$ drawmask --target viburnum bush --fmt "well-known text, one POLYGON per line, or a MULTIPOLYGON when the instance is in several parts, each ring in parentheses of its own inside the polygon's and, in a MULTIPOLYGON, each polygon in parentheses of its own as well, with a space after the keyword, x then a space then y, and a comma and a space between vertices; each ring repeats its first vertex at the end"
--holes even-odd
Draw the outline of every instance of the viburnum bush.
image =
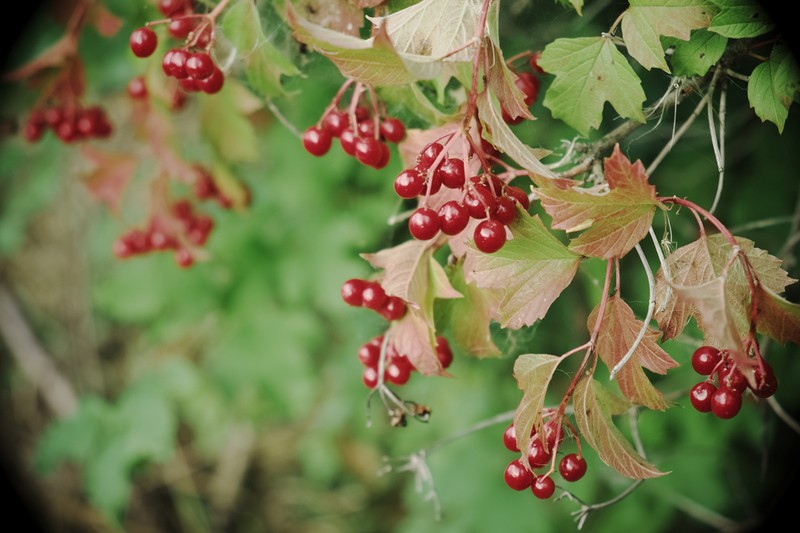
MULTIPOLYGON (((550 21, 547 43, 535 36, 527 49, 506 52, 503 31, 522 2, 491 0, 335 0, 322 9, 315 1, 272 0, 267 10, 273 19, 263 23, 259 3, 248 0, 150 2, 149 20, 131 30, 126 41, 141 70, 130 77, 125 104, 140 144, 137 154, 108 152, 102 143, 119 129, 100 107, 83 103, 86 80, 77 43, 82 30, 93 24, 110 34, 115 28, 101 2, 77 1, 63 38, 9 77, 16 82, 30 81, 41 96, 20 121, 20 135, 33 144, 50 130, 64 143, 76 144, 95 168, 84 180, 91 193, 116 211, 125 203, 124 189, 143 159, 150 182, 149 217, 108 244, 109 252, 124 260, 155 251, 170 251, 181 268, 212 259, 204 248, 217 222, 200 208, 205 201, 245 213, 251 201, 248 187, 236 177, 228 163, 249 160, 251 153, 234 138, 213 132, 221 120, 247 136, 251 101, 265 100, 275 118, 294 133, 309 158, 323 159, 339 150, 392 186, 399 210, 386 214, 396 233, 390 246, 359 251, 373 274, 339 281, 342 304, 381 317, 383 330, 363 343, 357 354, 369 403, 377 397, 391 426, 407 426, 408 418, 435 424, 437 377, 458 377, 453 358, 514 358, 513 379, 520 394, 516 408, 464 432, 494 427, 501 467, 497 473, 512 491, 530 490, 534 499, 572 499, 579 528, 590 514, 621 499, 589 504, 576 496, 581 481, 607 468, 634 483, 667 475, 639 437, 634 415, 665 411, 683 403, 708 417, 727 420, 769 402, 790 385, 773 369, 768 344, 800 344, 800 305, 787 299, 786 292, 795 282, 783 265, 793 246, 772 253, 730 227, 719 213, 723 203, 758 202, 725 185, 726 173, 737 158, 726 149, 729 99, 747 103, 743 111, 760 119, 759 127, 783 131, 798 90, 800 70, 785 38, 759 3, 747 0, 634 0, 602 9, 616 11, 601 34, 558 35, 562 19, 587 17, 596 2, 561 0, 559 20, 550 21), (557 335, 572 342, 563 353, 520 353, 498 342, 499 337, 535 329, 562 296, 582 291, 578 279, 599 274, 579 321, 561 324, 557 335), (312 124, 291 124, 279 109, 293 78, 317 75, 303 63, 310 54, 325 56, 341 74, 342 84, 312 124), (691 198, 671 186, 675 177, 661 169, 674 147, 693 135, 702 139, 703 158, 713 162, 690 179, 714 182, 714 198, 691 198), (210 152, 192 161, 172 147, 173 125, 196 96, 210 152), (684 364, 700 377, 668 392, 660 388, 661 378, 684 364), (636 138, 656 134, 662 145, 644 160, 634 156, 636 138), (283 27, 302 53, 294 54, 274 43, 265 27, 283 27), (664 347, 666 341, 687 339, 694 353, 680 361, 664 347), (414 396, 424 390, 425 400, 396 391, 416 374, 414 396), (548 115, 550 130, 538 126, 534 111, 548 115)), ((412 471, 431 482, 424 453, 386 465, 387 471, 412 471)))

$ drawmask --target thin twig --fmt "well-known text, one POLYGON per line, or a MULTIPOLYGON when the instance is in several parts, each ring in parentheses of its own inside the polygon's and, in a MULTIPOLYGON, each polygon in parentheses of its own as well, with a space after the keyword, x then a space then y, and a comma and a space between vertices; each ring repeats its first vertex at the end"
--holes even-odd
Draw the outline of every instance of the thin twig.
POLYGON ((720 130, 718 142, 713 118, 713 106, 709 100, 708 110, 709 128, 711 133, 712 145, 717 163, 719 175, 717 188, 713 202, 709 211, 713 214, 718 206, 723 188, 725 168, 725 125, 726 103, 726 96, 727 92, 725 86, 720 89, 719 110, 718 116, 720 130))
POLYGON ((273 100, 266 100, 266 104, 268 108, 278 121, 293 135, 299 139, 301 139, 302 135, 300 131, 287 119, 274 103, 273 100))

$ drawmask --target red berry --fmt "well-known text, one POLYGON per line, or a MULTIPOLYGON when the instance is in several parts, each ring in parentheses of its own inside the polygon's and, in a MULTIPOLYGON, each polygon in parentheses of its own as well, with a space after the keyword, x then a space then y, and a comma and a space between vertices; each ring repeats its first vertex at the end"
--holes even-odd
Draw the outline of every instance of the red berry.
POLYGON ((528 196, 521 188, 514 186, 506 186, 504 192, 505 195, 511 198, 517 202, 524 210, 528 209, 530 204, 530 200, 528 196))
POLYGON ((455 235, 464 230, 469 222, 470 218, 468 209, 454 199, 443 204, 439 209, 437 213, 440 221, 440 229, 447 235, 455 235))
POLYGON ((332 136, 325 130, 316 126, 311 126, 303 133, 302 138, 303 145, 307 152, 317 157, 320 157, 326 154, 330 149, 332 142, 332 136))
POLYGON ((503 437, 503 441, 504 445, 509 451, 514 452, 518 452, 520 451, 517 444, 516 433, 513 423, 508 426, 504 432, 503 437))
POLYGON ((531 491, 538 499, 548 499, 555 493, 555 484, 551 477, 547 476, 537 476, 531 485, 531 491))
POLYGON ((488 253, 492 253, 497 251, 502 248, 506 241, 506 231, 505 226, 496 220, 488 219, 480 222, 475 229, 474 236, 474 241, 476 246, 481 252, 488 253))
POLYGON ((772 368, 767 362, 768 361, 762 359, 760 364, 763 364, 763 372, 760 366, 756 365, 754 372, 755 388, 751 387, 751 389, 756 396, 760 398, 767 398, 773 396, 777 390, 778 382, 772 368))
POLYGON ((197 22, 194 18, 182 16, 182 17, 173 18, 168 25, 168 31, 175 39, 185 39, 197 26, 197 22))
POLYGON ((700 375, 711 375, 717 365, 721 360, 720 352, 717 348, 710 346, 702 346, 695 350, 691 360, 693 369, 700 375))
POLYGON ((332 137, 339 137, 344 132, 348 125, 349 121, 347 114, 337 110, 332 110, 325 115, 322 121, 322 127, 328 131, 332 137))
POLYGON ((172 16, 182 10, 185 10, 187 6, 187 0, 158 0, 158 8, 161 13, 168 17, 172 16))
POLYGON ((504 225, 510 224, 516 217, 517 212, 516 209, 516 202, 507 196, 501 196, 496 199, 495 205, 490 214, 490 218, 491 218, 500 222, 504 225))
POLYGON ((358 137, 355 142, 355 156, 358 161, 367 166, 374 167, 378 166, 383 157, 382 147, 382 143, 373 137, 358 137))
POLYGON ((352 130, 346 129, 340 134, 339 138, 342 149, 345 153, 351 156, 355 156, 355 145, 357 138, 355 134, 352 130))
POLYGON ((564 456, 559 463, 559 472, 566 481, 574 482, 582 478, 587 470, 587 464, 584 458, 576 454, 572 453, 564 456))
POLYGON ((221 90, 224 84, 224 74, 219 67, 215 66, 211 75, 204 79, 198 81, 198 83, 200 90, 207 94, 216 94, 221 90))
POLYGON ((711 398, 711 410, 718 418, 727 419, 734 417, 739 411, 742 405, 742 396, 741 392, 729 388, 723 385, 718 388, 713 394, 711 398))
POLYGON ((538 96, 538 94, 540 83, 537 77, 530 73, 527 72, 523 72, 518 74, 515 84, 522 92, 524 96, 524 101, 527 106, 533 105, 538 96))
POLYGON ((377 368, 369 366, 364 369, 362 376, 362 381, 368 388, 372 389, 376 387, 378 383, 378 375, 377 368))
POLYGON ((451 365, 453 360, 453 356, 452 351, 446 338, 437 335, 436 340, 436 347, 437 357, 442 367, 446 369, 451 365))
POLYGON ((418 158, 418 165, 421 170, 428 170, 442 151, 444 150, 444 146, 436 141, 427 145, 420 154, 418 158))
POLYGON ((24 126, 23 135, 25 139, 29 142, 35 142, 39 141, 44 133, 44 128, 42 125, 29 121, 27 121, 24 126))
POLYGON ((396 296, 389 296, 382 307, 377 311, 388 321, 393 321, 398 320, 404 316, 406 311, 406 306, 404 301, 400 298, 396 296))
POLYGON ((130 47, 135 56, 142 58, 149 57, 155 50, 157 48, 158 40, 156 33, 151 29, 147 27, 142 27, 134 30, 131 34, 129 41, 130 47))
POLYGON ((163 68, 168 69, 168 74, 177 79, 183 79, 189 76, 186 70, 186 64, 189 58, 189 53, 183 49, 173 49, 169 60, 170 64, 163 68))
POLYGON ((392 117, 386 117, 380 124, 380 133, 383 139, 392 143, 397 143, 401 141, 405 135, 405 126, 399 119, 392 117))
POLYGON ((394 182, 394 187, 395 191, 401 198, 408 199, 414 198, 422 193, 425 183, 425 177, 415 168, 403 170, 396 178, 394 182))
POLYGON ((198 52, 189 55, 186 61, 185 69, 188 75, 193 78, 199 80, 205 79, 212 75, 214 71, 215 65, 213 60, 207 52, 198 52))
POLYGON ((409 381, 413 367, 409 360, 403 356, 398 357, 393 357, 388 363, 385 370, 385 379, 397 385, 403 385, 409 381))
POLYGON ((534 437, 531 441, 529 448, 529 456, 528 458, 530 466, 535 469, 545 466, 550 462, 552 455, 550 451, 545 449, 543 442, 538 437, 534 437))
POLYGON ((194 261, 194 258, 192 254, 188 249, 184 248, 180 248, 175 251, 175 260, 178 266, 182 268, 187 268, 193 265, 194 261))
POLYGON ((359 350, 357 355, 362 364, 367 367, 377 368, 380 355, 380 344, 376 344, 370 341, 362 346, 359 350))
POLYGON ((709 382, 700 382, 693 386, 690 392, 690 401, 695 409, 700 412, 707 412, 711 411, 711 398, 717 389, 715 385, 709 382))
POLYGON ((142 76, 138 76, 131 79, 128 84, 127 89, 128 95, 133 99, 142 99, 147 98, 148 94, 147 86, 143 77, 142 76))
POLYGON ((351 306, 359 307, 363 305, 363 291, 367 284, 365 280, 355 278, 346 281, 341 288, 341 294, 344 301, 351 306))
POLYGON ((381 158, 377 164, 372 167, 376 169, 381 169, 385 167, 389 163, 391 154, 389 149, 387 145, 381 142, 379 144, 381 151, 381 158))
POLYGON ((370 137, 375 138, 375 126, 373 120, 365 120, 358 123, 356 130, 360 137, 370 137))
POLYGON ((431 209, 422 207, 416 210, 409 219, 408 225, 411 235, 418 240, 429 240, 436 236, 440 228, 440 222, 437 213, 431 209))
POLYGON ((544 70, 539 66, 539 60, 541 56, 541 52, 537 51, 532 54, 529 60, 529 64, 532 70, 540 74, 544 74, 544 70))
POLYGON ((524 465, 521 460, 517 459, 508 464, 505 470, 504 477, 506 484, 511 488, 515 490, 520 491, 530 487, 533 481, 533 475, 524 465))
POLYGON ((741 371, 730 361, 726 361, 717 372, 718 380, 720 386, 725 386, 732 390, 742 393, 748 385, 747 379, 741 371))
POLYGON ((496 203, 496 199, 493 193, 487 186, 480 184, 475 184, 464 196, 463 202, 469 211, 471 217, 477 219, 483 219, 487 217, 487 213, 494 209, 496 203))
POLYGON ((366 282, 366 283, 362 291, 362 305, 367 308, 377 311, 386 303, 388 297, 381 285, 377 282, 366 282))
POLYGON ((436 170, 435 174, 441 181, 444 186, 453 189, 459 189, 463 187, 466 180, 464 170, 464 165, 462 160, 457 158, 448 158, 442 162, 436 170))

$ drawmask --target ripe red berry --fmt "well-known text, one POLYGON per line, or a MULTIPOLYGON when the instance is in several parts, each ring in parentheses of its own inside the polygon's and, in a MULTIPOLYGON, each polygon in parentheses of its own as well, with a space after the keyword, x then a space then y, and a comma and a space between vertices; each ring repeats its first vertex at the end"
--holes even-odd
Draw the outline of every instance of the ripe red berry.
POLYGON ((555 484, 550 476, 537 476, 531 485, 531 491, 538 499, 548 499, 555 493, 555 484))
POLYGON ((171 54, 169 56, 169 65, 163 66, 166 72, 167 70, 169 75, 179 80, 188 77, 188 74, 186 70, 186 64, 190 55, 185 49, 173 49, 171 54))
POLYGON ((421 194, 423 190, 425 182, 424 176, 415 168, 405 169, 399 173, 394 182, 394 187, 395 191, 401 198, 408 199, 414 198, 421 194))
POLYGON ((760 364, 763 364, 763 372, 760 366, 755 366, 754 375, 755 387, 750 387, 754 394, 760 398, 767 398, 773 396, 777 390, 778 386, 777 379, 772 368, 767 361, 762 359, 760 364))
POLYGON ((387 117, 380 122, 380 133, 382 138, 387 141, 393 143, 398 143, 405 137, 405 126, 399 119, 392 117, 387 117))
POLYGON ((224 74, 220 68, 215 65, 212 73, 204 79, 197 81, 201 91, 207 94, 216 94, 221 90, 224 84, 224 74))
POLYGON ((538 97, 538 94, 540 83, 537 77, 530 73, 526 72, 520 72, 514 84, 521 90, 524 96, 524 103, 528 106, 532 105, 538 97))
POLYGON ((532 70, 537 73, 542 74, 545 72, 539 65, 539 60, 541 56, 541 52, 537 51, 532 54, 529 60, 529 64, 532 70))
POLYGON ((702 346, 695 350, 691 360, 693 369, 700 375, 711 375, 717 365, 721 360, 720 352, 717 348, 710 346, 702 346))
POLYGON ((371 341, 363 345, 359 350, 357 354, 360 361, 365 367, 372 367, 377 368, 380 355, 380 343, 377 344, 371 341))
POLYGON ((345 153, 351 156, 355 156, 355 145, 357 137, 353 131, 348 129, 346 129, 340 134, 339 138, 342 149, 345 153))
POLYGON ((690 399, 691 403, 696 410, 700 412, 709 412, 711 409, 711 398, 717 389, 715 385, 705 381, 695 384, 690 391, 690 399))
POLYGON ((510 224, 516 217, 517 212, 516 209, 516 202, 507 196, 501 196, 496 199, 495 206, 490 212, 490 218, 491 218, 500 222, 504 225, 510 224))
POLYGON ((367 282, 362 291, 362 305, 367 308, 377 311, 386 303, 388 297, 380 283, 372 281, 374 282, 367 282))
POLYGON ((542 467, 548 464, 552 457, 550 450, 546 450, 542 441, 537 437, 532 439, 530 443, 528 460, 531 467, 535 469, 542 467))
POLYGON ((434 142, 427 145, 423 150, 418 157, 418 165, 421 170, 425 171, 429 169, 439 155, 444 149, 443 145, 437 142, 434 142))
POLYGON ((440 220, 440 229, 447 235, 455 235, 464 230, 469 222, 470 218, 468 209, 454 199, 443 204, 439 209, 437 213, 440 220))
POLYGON ((367 166, 373 167, 377 167, 383 158, 382 143, 373 137, 358 137, 355 142, 355 156, 358 161, 367 166))
POLYGON ((326 154, 330 149, 332 142, 332 138, 328 131, 316 126, 311 126, 303 132, 302 139, 303 145, 307 152, 317 157, 320 157, 326 154))
POLYGON ((564 456, 559 463, 559 472, 566 481, 574 482, 582 478, 586 472, 587 468, 587 464, 584 458, 576 454, 572 453, 564 456))
POLYGON ((496 202, 496 198, 490 189, 486 186, 480 183, 474 185, 464 196, 463 203, 467 208, 472 218, 479 219, 487 218, 487 213, 494 209, 496 202))
POLYGON ((322 120, 322 127, 330 133, 332 137, 339 137, 344 132, 348 125, 349 121, 347 114, 337 110, 332 110, 326 114, 322 120))
POLYGON ((530 204, 530 200, 528 196, 521 188, 514 186, 508 185, 504 191, 505 195, 511 198, 517 202, 524 210, 528 209, 530 204))
POLYGON ((341 288, 341 296, 346 303, 352 306, 359 307, 363 305, 363 291, 367 284, 365 280, 353 278, 346 281, 341 288))
POLYGON ((185 69, 189 77, 199 80, 207 79, 214 71, 215 65, 213 60, 207 52, 197 52, 189 55, 186 61, 185 69))
POLYGON ((423 207, 416 210, 409 219, 408 225, 411 235, 418 240, 429 240, 436 236, 440 228, 440 223, 438 214, 430 208, 423 207))
POLYGON ((134 30, 131 34, 129 41, 130 47, 135 56, 142 58, 149 57, 154 52, 157 47, 158 41, 156 33, 151 29, 147 27, 142 27, 134 30))
POLYGON ((505 226, 496 220, 488 219, 482 221, 476 226, 474 234, 474 241, 477 248, 484 253, 492 253, 497 251, 502 248, 506 241, 506 231, 505 226))
POLYGON ((185 39, 197 26, 197 20, 190 17, 178 17, 171 20, 168 26, 169 33, 176 39, 185 39))
POLYGON ((413 366, 407 358, 403 356, 398 357, 394 357, 389 360, 385 370, 385 379, 397 385, 403 385, 409 381, 413 366))
POLYGON ((508 426, 504 432, 503 437, 503 441, 504 445, 509 451, 514 452, 519 452, 516 436, 515 428, 513 423, 508 426))
POLYGON ((447 368, 451 365, 453 360, 453 356, 452 351, 446 338, 437 335, 436 340, 436 347, 437 357, 439 361, 443 368, 447 368))
POLYGON ((128 95, 133 99, 142 99, 147 98, 148 94, 147 86, 143 77, 142 76, 138 76, 131 79, 128 84, 127 89, 128 95))
POLYGON ((730 361, 725 361, 721 367, 719 368, 717 373, 719 385, 728 387, 729 389, 742 393, 748 385, 747 379, 741 371, 730 361))
POLYGON ((504 473, 504 478, 507 485, 514 490, 520 491, 530 487, 533 481, 533 475, 518 458, 508 464, 504 473))
POLYGON ((459 189, 463 187, 466 180, 463 161, 457 158, 448 158, 443 161, 436 170, 435 174, 441 181, 444 186, 453 189, 459 189))
POLYGON ((184 248, 180 248, 175 251, 174 257, 177 265, 182 268, 187 268, 193 265, 194 261, 194 257, 188 249, 184 248))
POLYGON ((389 296, 383 305, 378 311, 387 321, 393 321, 398 320, 404 316, 406 311, 406 306, 404 301, 400 298, 396 296, 389 296))
POLYGON ((376 387, 378 383, 378 373, 377 368, 370 366, 366 366, 362 374, 362 381, 368 388, 372 389, 376 387))
POLYGON ((741 392, 729 388, 723 385, 718 388, 713 394, 711 398, 711 410, 718 418, 727 419, 734 417, 739 411, 742 405, 742 396, 741 392))
POLYGON ((158 8, 161 13, 167 17, 169 17, 181 11, 186 9, 187 5, 187 0, 158 0, 158 8))

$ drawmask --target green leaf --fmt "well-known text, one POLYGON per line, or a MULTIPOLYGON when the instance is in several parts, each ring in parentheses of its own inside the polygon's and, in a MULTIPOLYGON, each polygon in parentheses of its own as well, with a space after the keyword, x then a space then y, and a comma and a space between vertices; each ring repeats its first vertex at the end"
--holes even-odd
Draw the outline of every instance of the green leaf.
POLYGON ((748 98, 751 106, 760 120, 773 122, 781 134, 788 115, 788 110, 792 102, 800 82, 800 71, 791 53, 785 45, 776 45, 773 49, 768 61, 762 63, 753 70, 748 83, 748 98))
POLYGON ((219 93, 212 95, 200 95, 199 104, 200 127, 204 137, 208 139, 222 158, 228 161, 239 162, 251 162, 256 160, 259 154, 257 138, 254 127, 251 123, 240 111, 237 107, 234 86, 235 80, 228 80, 223 88, 219 93))
POLYGON ((612 415, 618 413, 622 401, 589 376, 583 376, 574 390, 573 401, 576 421, 582 435, 589 445, 597 451, 598 455, 603 462, 624 476, 634 479, 644 479, 662 476, 666 474, 648 462, 636 452, 612 421, 612 415))
POLYGON ((582 15, 582 9, 584 2, 583 0, 558 0, 559 3, 565 6, 570 6, 580 15, 582 15))
POLYGON ((444 113, 429 100, 417 84, 412 84, 384 87, 380 88, 379 93, 382 101, 400 104, 408 109, 429 124, 433 126, 438 126, 454 121, 454 116, 444 113))
POLYGON ((756 37, 772 30, 774 25, 767 12, 754 0, 712 0, 720 8, 720 12, 713 18, 708 29, 726 37, 740 39, 756 37))
POLYGON ((688 40, 692 30, 707 27, 717 10, 705 0, 630 0, 630 7, 623 16, 622 23, 623 36, 629 54, 648 70, 654 67, 670 72, 664 57, 664 50, 660 40, 661 36, 674 37, 683 40, 688 40))
POLYGON ((221 24, 222 30, 227 39, 237 48, 241 55, 247 79, 253 89, 261 95, 268 98, 284 95, 284 91, 281 82, 281 75, 295 76, 301 74, 296 66, 279 50, 271 44, 262 29, 260 15, 254 1, 250 0, 237 0, 227 8, 221 24))
POLYGON ((66 419, 56 421, 48 426, 37 445, 35 453, 35 463, 37 470, 43 473, 52 472, 61 462, 70 461, 80 464, 85 464, 95 453, 100 443, 103 429, 109 410, 106 403, 98 397, 87 395, 80 398, 78 408, 72 416, 66 419))
POLYGON ((597 129, 601 123, 604 104, 608 101, 621 116, 645 123, 642 107, 646 97, 638 77, 609 37, 559 38, 546 47, 539 60, 539 65, 546 71, 557 75, 546 93, 544 105, 553 112, 553 116, 562 120, 582 134, 587 135, 590 129, 597 129))
POLYGON ((675 47, 670 59, 673 72, 676 76, 688 77, 704 75, 722 56, 727 46, 728 38, 704 29, 700 29, 693 32, 688 42, 674 39, 665 41, 675 47))
POLYGON ((462 349, 471 355, 482 358, 502 355, 500 351, 492 340, 490 328, 491 319, 497 307, 495 292, 480 289, 473 283, 467 283, 464 277, 463 262, 459 262, 452 272, 450 278, 453 288, 464 296, 461 298, 445 300, 442 304, 446 310, 446 314, 454 342, 462 349))
MULTIPOLYGON (((519 389, 523 391, 523 396, 515 412, 513 424, 518 437, 523 439, 534 432, 541 433, 543 422, 542 411, 547 390, 554 373, 561 361, 559 357, 547 354, 525 354, 518 357, 514 365, 514 375, 519 389)), ((529 446, 520 446, 524 463, 528 465, 528 458, 529 446)))
POLYGON ((498 306, 498 318, 502 326, 516 329, 531 325, 546 314, 551 305, 571 282, 578 268, 581 257, 571 251, 546 229, 538 216, 532 216, 519 208, 517 218, 509 227, 513 236, 498 252, 487 254, 475 251, 467 256, 465 267, 469 281, 473 279, 479 288, 497 290, 502 295, 498 306))

